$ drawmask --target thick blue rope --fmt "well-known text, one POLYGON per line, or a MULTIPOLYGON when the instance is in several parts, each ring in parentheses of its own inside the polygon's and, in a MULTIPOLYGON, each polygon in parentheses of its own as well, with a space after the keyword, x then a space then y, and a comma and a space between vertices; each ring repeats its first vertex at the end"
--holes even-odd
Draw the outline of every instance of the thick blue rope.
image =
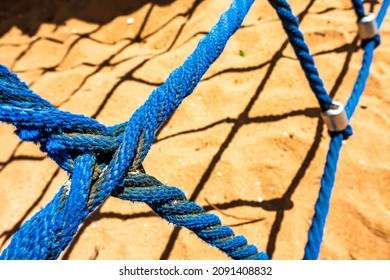
POLYGON ((145 202, 159 215, 171 223, 188 228, 209 244, 218 248, 234 259, 267 259, 266 252, 259 253, 255 245, 248 245, 244 236, 235 236, 230 227, 222 226, 218 216, 211 214, 206 214, 201 206, 188 200, 180 189, 163 184, 151 176, 141 173, 141 165, 155 138, 155 132, 193 90, 211 64, 218 58, 230 37, 240 26, 254 0, 235 0, 219 21, 199 43, 196 49, 187 59, 182 66, 173 71, 164 84, 153 91, 149 98, 133 115, 128 122, 111 127, 107 127, 90 118, 61 111, 34 93, 4 66, 0 66, 0 121, 13 124, 17 129, 16 133, 23 140, 36 142, 58 165, 69 173, 71 179, 66 182, 48 205, 27 221, 13 237, 8 247, 2 252, 0 259, 56 259, 69 244, 83 220, 111 195, 127 200, 145 202))
POLYGON ((311 55, 308 47, 304 40, 304 35, 299 29, 299 21, 295 15, 294 15, 288 2, 284 0, 269 0, 270 4, 274 7, 282 23, 284 29, 299 61, 304 72, 308 80, 310 86, 318 101, 322 111, 328 110, 332 104, 332 100, 329 96, 320 77, 313 58, 311 55))
MULTIPOLYGON (((339 154, 344 136, 342 132, 340 133, 332 134, 323 175, 321 179, 321 186, 319 196, 315 205, 315 214, 312 221, 311 227, 308 234, 308 241, 305 248, 304 260, 310 260, 317 259, 320 251, 326 219, 329 209, 331 193, 334 185, 339 154)), ((357 106, 359 100, 363 92, 369 73, 370 67, 372 62, 374 49, 379 45, 379 34, 375 37, 368 40, 362 45, 364 52, 362 66, 360 70, 352 92, 345 108, 348 119, 350 120, 357 106)), ((390 0, 385 0, 382 5, 377 17, 377 21, 378 29, 381 25, 390 2, 390 0)))

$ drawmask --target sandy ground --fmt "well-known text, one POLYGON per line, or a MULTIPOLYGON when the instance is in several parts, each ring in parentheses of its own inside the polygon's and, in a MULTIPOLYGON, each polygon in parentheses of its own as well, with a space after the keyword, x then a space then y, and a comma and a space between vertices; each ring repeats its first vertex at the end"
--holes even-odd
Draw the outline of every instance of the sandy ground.
MULTIPOLYGON (((163 182, 182 188, 189 197, 220 217, 225 225, 231 225, 236 233, 244 235, 261 250, 266 250, 273 259, 302 259, 330 138, 319 119, 318 106, 278 19, 269 2, 257 0, 246 18, 242 27, 231 39, 222 55, 207 73, 192 95, 186 99, 162 130, 144 163, 146 171, 163 182)), ((94 117, 108 126, 125 121, 145 101, 152 90, 163 82, 171 71, 180 65, 192 51, 201 37, 213 26, 231 1, 212 0, 144 1, 83 1, 16 0, 0 2, 0 62, 18 74, 36 92, 61 109, 94 117)), ((366 90, 352 121, 355 134, 343 146, 323 242, 320 259, 390 259, 390 98, 388 92, 390 73, 390 17, 386 18, 381 30, 382 44, 377 50, 366 90)), ((86 220, 70 247, 61 255, 61 259, 228 259, 224 254, 206 244, 186 229, 179 229, 156 216, 146 205, 110 198, 86 220)), ((50 201, 67 176, 33 144, 20 142, 10 125, 0 124, 0 248, 4 249, 12 235, 23 222, 50 201)), ((346 103, 361 64, 362 51, 358 48, 356 17, 349 0, 296 1, 290 1, 294 11, 302 19, 302 28, 327 89, 336 99, 346 103)), ((367 1, 366 8, 378 12, 379 4, 375 1, 367 1)))

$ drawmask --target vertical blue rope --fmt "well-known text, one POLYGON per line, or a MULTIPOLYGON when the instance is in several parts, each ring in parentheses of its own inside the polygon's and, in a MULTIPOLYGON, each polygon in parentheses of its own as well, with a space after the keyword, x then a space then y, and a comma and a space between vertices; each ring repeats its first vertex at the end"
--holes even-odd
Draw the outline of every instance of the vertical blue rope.
MULTIPOLYGON (((308 241, 305 247, 304 260, 311 260, 318 259, 326 220, 329 210, 331 193, 335 182, 335 175, 344 133, 333 134, 330 144, 323 175, 321 179, 321 186, 318 198, 315 205, 315 212, 308 235, 308 241)), ((370 66, 372 62, 374 49, 379 43, 379 34, 377 36, 371 39, 367 40, 363 46, 364 52, 362 66, 360 70, 352 92, 345 108, 348 119, 350 120, 357 106, 359 100, 363 92, 369 73, 370 66)), ((377 20, 378 27, 380 27, 389 5, 390 0, 385 0, 382 4, 377 20)))
POLYGON ((288 36, 288 38, 297 56, 307 78, 311 88, 317 99, 322 110, 325 111, 329 109, 332 103, 332 100, 328 94, 320 77, 313 58, 306 43, 305 42, 303 33, 299 29, 299 19, 294 15, 288 2, 284 0, 268 0, 275 9, 282 23, 284 29, 288 36))
POLYGON ((313 260, 318 259, 319 252, 322 241, 327 215, 329 211, 331 194, 335 180, 335 175, 337 168, 337 164, 339 157, 339 153, 342 145, 343 135, 340 133, 334 137, 332 137, 330 142, 324 170, 324 174, 321 179, 321 187, 318 198, 315 205, 315 213, 312 220, 312 224, 308 234, 308 241, 305 247, 304 260, 313 260))

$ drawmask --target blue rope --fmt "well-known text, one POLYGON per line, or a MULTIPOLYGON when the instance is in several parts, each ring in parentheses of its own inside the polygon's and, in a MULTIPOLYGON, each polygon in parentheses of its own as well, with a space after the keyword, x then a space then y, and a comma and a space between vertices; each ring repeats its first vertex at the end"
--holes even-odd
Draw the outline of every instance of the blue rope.
POLYGON ((270 4, 274 7, 278 15, 282 22, 283 27, 288 36, 288 38, 298 58, 302 68, 309 82, 310 86, 318 101, 322 111, 328 110, 332 104, 332 100, 329 96, 320 77, 313 58, 311 55, 308 47, 304 40, 304 35, 299 29, 299 21, 295 15, 294 15, 288 2, 284 0, 269 0, 270 4))
POLYGON ((234 259, 266 259, 267 255, 263 252, 259 253, 255 245, 248 245, 244 236, 235 236, 231 228, 221 225, 220 219, 215 214, 206 214, 201 206, 188 200, 180 189, 165 185, 149 175, 141 173, 143 162, 155 138, 155 132, 193 90, 211 64, 216 60, 223 50, 229 37, 239 28, 254 0, 235 0, 219 21, 199 43, 196 49, 187 59, 182 66, 172 72, 165 83, 154 90, 147 101, 135 112, 127 123, 107 127, 93 119, 59 110, 33 92, 4 66, 0 66, 0 121, 10 123, 16 126, 18 135, 22 140, 40 143, 40 148, 62 168, 70 174, 70 179, 63 185, 50 203, 26 222, 13 237, 8 247, 2 252, 0 259, 56 259, 69 244, 83 220, 111 195, 130 201, 145 202, 159 215, 171 223, 188 228, 209 244, 218 248, 234 259))
POLYGON ((353 6, 355 11, 358 18, 359 19, 365 16, 365 14, 363 2, 362 0, 352 0, 353 6))
POLYGON ((378 29, 380 28, 383 22, 385 15, 386 17, 387 10, 390 4, 390 0, 384 0, 382 4, 381 8, 378 13, 376 21, 377 23, 378 29))
MULTIPOLYGON (((335 180, 335 175, 340 151, 344 134, 342 133, 331 134, 332 138, 330 144, 323 175, 321 179, 321 186, 319 196, 315 205, 315 214, 313 218, 311 227, 308 234, 308 241, 305 248, 305 253, 303 259, 308 260, 317 259, 320 251, 326 219, 329 209, 330 199, 335 180)), ((377 36, 371 39, 367 40, 363 47, 364 51, 362 66, 360 70, 352 92, 345 108, 348 119, 350 120, 357 106, 359 100, 363 92, 369 73, 370 67, 372 62, 374 49, 379 45, 379 34, 377 36)), ((390 2, 390 0, 385 0, 382 4, 377 20, 378 28, 380 27, 390 2)))

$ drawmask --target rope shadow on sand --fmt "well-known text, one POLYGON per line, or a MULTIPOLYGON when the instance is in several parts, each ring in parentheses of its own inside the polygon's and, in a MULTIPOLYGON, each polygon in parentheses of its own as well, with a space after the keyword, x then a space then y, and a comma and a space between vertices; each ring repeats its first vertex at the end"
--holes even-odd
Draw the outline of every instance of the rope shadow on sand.
POLYGON ((64 24, 68 19, 75 18, 85 22, 98 24, 99 25, 104 25, 110 22, 118 16, 130 14, 140 9, 144 6, 150 3, 154 5, 163 6, 167 6, 176 0, 140 0, 136 1, 120 0, 113 1, 107 0, 60 1, 40 0, 4 0, 0 2, 0 16, 1 20, 0 29, 0 36, 4 35, 8 31, 15 26, 23 32, 31 37, 35 35, 41 25, 45 23, 51 23, 58 26, 64 24))

